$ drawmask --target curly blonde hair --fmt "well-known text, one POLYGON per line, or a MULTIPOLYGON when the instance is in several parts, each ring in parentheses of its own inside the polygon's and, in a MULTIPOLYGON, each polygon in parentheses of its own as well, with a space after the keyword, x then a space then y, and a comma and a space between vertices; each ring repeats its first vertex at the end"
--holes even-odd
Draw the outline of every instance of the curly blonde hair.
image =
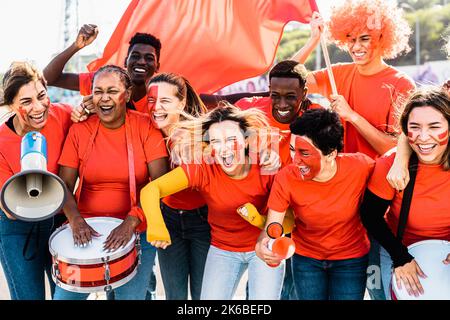
POLYGON ((412 32, 410 27, 403 14, 403 10, 390 1, 382 0, 347 0, 341 6, 333 6, 330 20, 328 23, 329 39, 342 49, 347 49, 349 35, 355 35, 367 32, 371 35, 373 43, 380 46, 381 50, 381 54, 384 59, 393 59, 402 54, 411 51, 408 42, 409 38, 412 32))

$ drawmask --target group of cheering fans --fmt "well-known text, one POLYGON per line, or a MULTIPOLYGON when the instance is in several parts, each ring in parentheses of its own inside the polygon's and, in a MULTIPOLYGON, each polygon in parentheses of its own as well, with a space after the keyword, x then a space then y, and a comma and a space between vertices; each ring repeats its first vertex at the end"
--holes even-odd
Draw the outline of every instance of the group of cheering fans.
MULTIPOLYGON (((70 74, 63 72, 64 66, 75 53, 95 40, 98 30, 94 25, 84 25, 72 45, 52 60, 42 73, 27 62, 14 62, 3 77, 1 103, 10 109, 10 116, 0 127, 0 186, 20 170, 20 139, 29 131, 39 131, 46 137, 48 146, 48 170, 60 176, 70 192, 61 214, 40 222, 39 237, 28 238, 30 225, 0 210, 0 257, 12 299, 45 299, 44 274, 50 275, 51 257, 46 244, 53 231, 63 223, 70 223, 75 246, 87 246, 99 233, 84 220, 90 217, 114 217, 124 220, 107 238, 104 249, 113 251, 125 245, 136 232, 141 238, 141 262, 135 277, 107 297, 113 299, 145 299, 149 289, 156 254, 167 299, 232 299, 243 274, 248 269, 247 299, 275 300, 287 295, 291 299, 339 300, 343 299, 362 300, 365 294, 369 266, 379 265, 381 287, 368 287, 371 299, 389 299, 391 278, 402 284, 411 295, 424 294, 420 281, 425 275, 406 247, 421 240, 437 239, 450 241, 450 155, 449 140, 450 106, 449 86, 416 89, 411 78, 384 62, 408 51, 410 28, 398 9, 385 1, 347 1, 333 10, 328 24, 316 12, 311 19, 311 38, 292 59, 278 62, 269 73, 270 91, 257 96, 249 94, 227 96, 199 95, 184 77, 171 73, 159 73, 161 42, 152 35, 139 33, 132 37, 124 66, 106 65, 94 73, 70 74), (354 62, 332 64, 338 95, 332 92, 327 69, 309 72, 302 65, 320 41, 326 24, 332 42, 348 52, 354 62), (295 253, 291 259, 283 260, 269 249, 266 228, 272 222, 283 224, 295 243, 295 253), (403 192, 409 178, 408 165, 411 154, 418 159, 415 187, 408 220, 402 240, 396 237, 403 192), (79 107, 50 102, 47 93, 47 84, 79 91, 84 97, 79 107), (329 109, 313 103, 307 97, 307 93, 318 93, 330 99, 329 109), (257 209, 241 216, 236 209, 249 202, 257 209), (374 2, 380 15, 380 24, 370 24, 374 2), (32 260, 24 253, 24 243, 30 241, 29 248, 38 248, 32 260), (135 195, 130 188, 131 179, 135 185, 135 195)), ((56 300, 87 299, 87 294, 71 292, 51 283, 51 297, 56 300)), ((439 263, 450 264, 450 251, 448 257, 439 263)))

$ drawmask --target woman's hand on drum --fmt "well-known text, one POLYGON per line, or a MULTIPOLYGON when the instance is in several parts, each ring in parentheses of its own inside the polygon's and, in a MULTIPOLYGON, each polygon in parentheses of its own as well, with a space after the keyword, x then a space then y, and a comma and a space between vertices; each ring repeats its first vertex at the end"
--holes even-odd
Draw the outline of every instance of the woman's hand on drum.
POLYGON ((419 295, 424 293, 424 291, 418 276, 422 278, 426 278, 426 276, 419 266, 415 260, 413 260, 400 267, 395 268, 394 273, 395 271, 395 276, 397 285, 400 290, 402 287, 402 281, 409 295, 419 296, 419 295))
POLYGON ((149 243, 156 248, 166 249, 170 244, 170 242, 157 240, 158 241, 153 241, 149 243))
POLYGON ((103 250, 109 252, 116 251, 117 249, 125 247, 127 243, 131 240, 132 237, 135 232, 136 228, 140 223, 140 221, 137 217, 131 216, 127 216, 123 222, 111 232, 104 243, 103 250))
POLYGON ((74 242, 75 246, 85 247, 88 243, 92 241, 92 237, 97 237, 102 236, 90 226, 87 223, 81 216, 78 216, 69 221, 72 230, 74 242))

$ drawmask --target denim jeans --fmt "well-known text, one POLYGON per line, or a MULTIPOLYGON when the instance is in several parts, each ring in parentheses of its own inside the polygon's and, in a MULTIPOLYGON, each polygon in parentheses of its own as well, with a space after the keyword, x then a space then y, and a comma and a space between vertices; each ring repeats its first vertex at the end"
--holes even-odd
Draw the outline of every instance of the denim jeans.
POLYGON ((48 241, 51 234, 60 224, 65 217, 60 215, 35 223, 26 222, 19 220, 10 220, 0 209, 0 259, 9 289, 10 295, 12 300, 45 300, 45 275, 46 273, 50 283, 51 297, 55 287, 50 274, 51 263, 51 257, 48 247, 48 241), (29 240, 28 247, 24 258, 23 251, 24 247, 33 224, 35 224, 33 231, 29 240), (29 259, 34 255, 35 259, 29 259))
POLYGON ((384 279, 382 279, 380 260, 380 248, 382 248, 378 242, 369 234, 369 238, 371 245, 369 253, 369 259, 367 273, 367 289, 369 293, 371 300, 385 300, 387 298, 383 289, 384 285, 384 279))
MULTIPOLYGON (((156 253, 156 248, 150 245, 146 240, 145 232, 140 235, 142 255, 141 256, 141 262, 138 266, 138 270, 135 276, 127 283, 113 290, 115 300, 145 300, 151 273, 151 269, 153 265, 156 253)), ((55 290, 54 300, 86 300, 89 294, 72 292, 61 288, 58 285, 55 290)))
POLYGON ((292 266, 292 258, 290 258, 286 260, 286 269, 283 284, 280 300, 297 300, 297 297, 294 284, 292 266))
POLYGON ((206 262, 201 293, 201 300, 232 300, 240 280, 246 269, 248 269, 248 276, 249 300, 279 300, 283 282, 285 267, 285 262, 281 263, 278 267, 272 268, 256 256, 255 251, 245 252, 233 252, 220 249, 214 246, 210 246, 206 262))
POLYGON ((383 248, 385 247, 380 246, 380 261, 381 275, 383 287, 384 294, 386 298, 386 300, 391 300, 391 291, 390 289, 393 272, 393 262, 391 258, 389 253, 383 248))
POLYGON ((200 300, 200 295, 205 264, 210 244, 210 227, 207 220, 208 211, 206 206, 195 210, 178 210, 170 207, 161 202, 161 208, 165 222, 170 234, 172 243, 165 249, 158 249, 158 257, 160 269, 166 296, 166 300, 188 300, 188 285, 189 283, 190 293, 193 300, 200 300))
POLYGON ((319 260, 295 254, 292 258, 292 265, 294 280, 297 296, 299 300, 363 300, 366 286, 366 271, 368 263, 368 255, 358 258, 338 260, 319 260))

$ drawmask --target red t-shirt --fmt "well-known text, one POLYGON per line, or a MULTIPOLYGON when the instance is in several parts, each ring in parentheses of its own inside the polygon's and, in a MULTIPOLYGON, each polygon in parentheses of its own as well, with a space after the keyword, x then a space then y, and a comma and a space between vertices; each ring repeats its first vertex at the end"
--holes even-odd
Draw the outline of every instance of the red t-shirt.
MULTIPOLYGON (((340 63, 332 66, 333 73, 335 80, 338 93, 344 97, 352 109, 364 118, 372 125, 379 130, 388 133, 395 132, 395 126, 397 122, 395 118, 396 109, 407 96, 409 91, 415 88, 414 81, 402 72, 390 66, 376 74, 367 76, 359 73, 355 63, 340 63)), ((378 154, 357 130, 354 126, 345 123, 345 141, 344 152, 350 153, 361 152, 368 155, 372 158, 376 158, 378 154)), ((318 92, 328 97, 331 93, 328 74, 326 69, 324 69, 313 72, 315 78, 318 86, 308 85, 309 92, 318 92)))
MULTIPOLYGON (((97 135, 94 141, 94 145, 85 166, 84 177, 78 208, 83 217, 108 216, 124 219, 131 208, 130 197, 128 159, 125 125, 117 129, 108 129, 100 124, 97 135)), ((135 167, 137 200, 139 204, 140 189, 149 182, 148 163, 160 158, 167 157, 167 153, 161 132, 152 126, 148 116, 132 110, 127 110, 130 123, 135 167)), ((91 136, 95 129, 98 118, 95 114, 86 121, 72 125, 68 135, 59 162, 61 166, 79 169, 91 136)))
MULTIPOLYGON (((246 110, 250 108, 258 108, 266 114, 270 126, 278 129, 279 137, 279 146, 278 144, 280 159, 281 157, 282 167, 283 167, 293 162, 292 161, 290 153, 290 129, 289 124, 284 124, 279 122, 273 117, 272 112, 272 101, 270 97, 253 97, 249 98, 242 98, 234 104, 242 110, 246 110)), ((316 104, 311 104, 308 109, 314 109, 321 108, 321 106, 316 104)))
POLYGON ((215 164, 204 164, 192 164, 181 165, 189 180, 189 186, 201 192, 208 206, 208 221, 211 227, 211 244, 221 249, 234 252, 247 252, 254 251, 257 239, 261 230, 245 221, 237 212, 237 208, 250 201, 257 208, 259 212, 264 214, 266 211, 266 205, 274 175, 261 175, 259 165, 252 165, 249 173, 246 178, 239 180, 233 179, 226 175, 219 165, 215 164))
MULTIPOLYGON (((72 110, 71 106, 64 104, 51 104, 48 114, 48 118, 45 126, 40 132, 45 136, 47 143, 47 170, 57 175, 59 171, 58 161, 64 142, 66 136, 72 123, 70 116, 72 110)), ((20 159, 21 155, 21 145, 22 137, 13 132, 5 123, 0 126, 0 189, 4 184, 12 175, 19 173, 21 169, 20 159)))
MULTIPOLYGON (((450 171, 444 171, 441 165, 428 165, 419 163, 408 219, 403 238, 404 245, 408 246, 419 241, 431 239, 438 239, 450 241, 450 171)), ((386 216, 387 223, 395 235, 397 232, 399 216, 403 195, 391 187, 386 179, 386 176, 394 161, 395 153, 377 159, 375 169, 368 186, 369 190, 376 195, 386 200, 391 200, 390 208, 386 216)))
MULTIPOLYGON (((93 73, 80 73, 79 76, 79 85, 80 93, 82 96, 86 96, 92 94, 92 83, 95 73, 96 72, 91 72, 93 73)), ((132 103, 137 111, 144 113, 149 113, 148 109, 148 105, 147 96, 144 96, 143 98, 137 101, 132 101, 132 103)))
POLYGON ((368 253, 370 245, 365 230, 360 220, 359 208, 367 183, 374 166, 374 161, 365 155, 359 154, 339 154, 336 159, 337 167, 337 173, 332 179, 326 182, 306 181, 301 178, 298 169, 295 165, 290 165, 281 170, 277 175, 271 191, 268 207, 273 210, 283 213, 289 207, 293 208, 296 226, 292 233, 292 237, 296 245, 296 253, 305 256, 321 260, 340 260, 360 257, 368 253))

